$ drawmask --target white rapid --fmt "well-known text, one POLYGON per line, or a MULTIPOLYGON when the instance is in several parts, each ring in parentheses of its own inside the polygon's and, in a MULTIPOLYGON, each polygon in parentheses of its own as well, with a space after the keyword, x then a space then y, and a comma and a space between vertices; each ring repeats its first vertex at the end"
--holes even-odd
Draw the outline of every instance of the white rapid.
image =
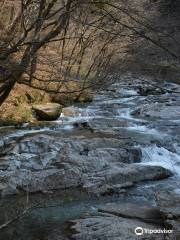
MULTIPOLYGON (((171 95, 167 93, 165 95, 149 96, 139 96, 138 91, 139 81, 135 79, 132 86, 128 81, 113 84, 109 90, 100 92, 94 99, 94 101, 86 107, 80 107, 76 106, 68 108, 66 110, 63 114, 60 119, 64 123, 73 125, 72 123, 85 121, 90 123, 92 127, 95 125, 94 121, 106 121, 108 127, 120 134, 125 134, 134 139, 135 144, 137 143, 142 150, 142 164, 162 166, 172 171, 176 176, 180 176, 180 154, 174 146, 179 140, 180 135, 176 134, 176 128, 170 125, 179 124, 179 119, 171 119, 171 113, 168 113, 170 118, 163 123, 163 119, 154 119, 135 116, 133 113, 139 106, 142 107, 148 104, 153 104, 157 107, 158 102, 163 102, 165 106, 174 103, 171 99, 171 95), (119 124, 112 124, 117 120, 119 124), (166 126, 161 130, 163 124, 166 126), (126 124, 121 124, 123 120, 126 124)), ((101 128, 101 124, 99 124, 97 128, 101 128)), ((175 97, 179 98, 180 96, 175 96, 175 97)))
MULTIPOLYGON (((142 164, 162 166, 172 171, 176 176, 180 176, 180 154, 174 146, 179 140, 179 135, 176 131, 175 124, 179 124, 179 119, 171 119, 171 113, 168 112, 169 118, 165 120, 158 118, 154 119, 134 116, 133 112, 139 107, 143 107, 148 104, 153 104, 157 107, 158 102, 162 102, 165 106, 173 103, 171 94, 166 93, 165 95, 149 96, 139 96, 138 91, 139 81, 134 80, 134 84, 130 85, 128 81, 113 84, 109 90, 100 92, 94 99, 94 101, 86 107, 81 107, 75 106, 68 109, 60 118, 64 123, 71 124, 84 121, 88 122, 96 128, 94 121, 106 121, 110 128, 120 134, 125 134, 134 139, 135 144, 138 144, 142 150, 142 164), (112 124, 117 120, 120 124, 112 124), (126 122, 126 124, 122 125, 122 121, 126 122)), ((179 98, 180 96, 172 96, 175 97, 179 98)), ((101 124, 97 127, 100 128, 101 124)))
POLYGON ((142 164, 146 164, 150 165, 161 166, 170 170, 175 173, 179 178, 180 176, 180 155, 179 155, 176 153, 170 151, 163 147, 159 147, 156 145, 152 145, 142 148, 142 164))

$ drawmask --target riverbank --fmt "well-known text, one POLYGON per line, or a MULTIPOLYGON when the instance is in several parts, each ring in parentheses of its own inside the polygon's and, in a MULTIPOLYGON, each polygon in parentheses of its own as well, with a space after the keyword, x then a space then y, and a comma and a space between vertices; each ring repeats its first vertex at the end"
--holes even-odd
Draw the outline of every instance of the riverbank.
POLYGON ((30 87, 23 85, 17 84, 13 91, 12 90, 11 94, 4 104, 1 106, 0 111, 0 126, 21 126, 25 123, 32 123, 37 124, 38 122, 32 109, 34 105, 41 104, 43 105, 49 103, 49 102, 54 103, 58 103, 63 106, 61 107, 69 106, 76 102, 82 103, 91 102, 93 98, 93 97, 90 90, 88 90, 81 92, 77 92, 70 94, 67 93, 51 95, 42 91, 30 88, 30 87))

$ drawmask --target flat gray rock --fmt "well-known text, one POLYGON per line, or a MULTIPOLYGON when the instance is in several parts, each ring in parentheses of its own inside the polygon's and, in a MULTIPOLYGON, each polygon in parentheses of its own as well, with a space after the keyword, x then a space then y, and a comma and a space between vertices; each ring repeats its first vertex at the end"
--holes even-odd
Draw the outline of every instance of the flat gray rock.
POLYGON ((156 225, 152 224, 145 223, 138 220, 130 219, 123 218, 112 215, 102 215, 89 217, 86 218, 73 221, 72 224, 74 224, 71 228, 71 230, 76 233, 72 235, 72 239, 79 240, 133 240, 144 239, 151 240, 156 239, 160 240, 165 238, 162 234, 155 234, 151 235, 149 234, 145 234, 145 233, 138 237, 135 233, 135 229, 138 227, 155 230, 153 229, 161 229, 161 227, 156 225))
POLYGON ((145 117, 154 118, 160 119, 158 118, 165 119, 175 120, 180 118, 180 106, 176 106, 175 104, 169 105, 163 104, 165 103, 161 103, 155 102, 157 103, 150 104, 146 104, 140 108, 136 109, 133 114, 143 118, 145 117))
POLYGON ((128 218, 132 218, 146 222, 155 223, 162 223, 162 216, 160 210, 156 207, 152 207, 144 205, 140 206, 136 204, 130 203, 124 203, 120 204, 116 203, 111 203, 107 204, 103 207, 98 209, 99 213, 100 212, 112 214, 116 216, 128 218))

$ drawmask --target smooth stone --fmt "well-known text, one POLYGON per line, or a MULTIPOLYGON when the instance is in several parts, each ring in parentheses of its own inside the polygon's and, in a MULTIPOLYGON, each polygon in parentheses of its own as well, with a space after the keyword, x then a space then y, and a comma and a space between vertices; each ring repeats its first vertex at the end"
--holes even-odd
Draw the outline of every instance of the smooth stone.
POLYGON ((48 104, 44 104, 34 105, 32 108, 35 113, 37 119, 41 121, 53 121, 58 119, 59 118, 62 111, 62 106, 60 104, 54 103, 46 103, 48 104))
POLYGON ((145 239, 149 240, 156 239, 161 240, 165 237, 161 234, 153 234, 153 239, 151 234, 142 234, 141 236, 137 236, 135 233, 135 229, 138 227, 155 230, 156 229, 162 229, 161 226, 137 220, 138 219, 131 219, 119 217, 112 214, 102 214, 98 213, 96 214, 97 215, 84 217, 83 219, 78 219, 70 222, 70 229, 72 233, 71 235, 71 239, 78 240, 93 240, 91 239, 98 240, 132 240, 145 239))
POLYGON ((112 214, 116 216, 128 218, 131 218, 138 219, 145 222, 155 223, 159 223, 159 224, 163 222, 162 216, 160 211, 157 207, 153 207, 145 205, 140 205, 132 203, 121 203, 123 204, 115 203, 109 203, 104 206, 98 209, 99 212, 107 213, 112 214))

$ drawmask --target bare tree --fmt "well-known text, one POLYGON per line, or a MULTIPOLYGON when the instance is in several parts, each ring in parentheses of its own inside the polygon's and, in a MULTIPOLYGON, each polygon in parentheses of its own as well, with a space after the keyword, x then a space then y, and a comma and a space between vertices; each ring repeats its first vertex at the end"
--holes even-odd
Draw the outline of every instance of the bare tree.
MULTIPOLYGON (((1 75, 0 98, 0 105, 7 98, 11 90, 17 82, 25 84, 35 88, 53 93, 62 92, 62 87, 66 86, 67 81, 79 82, 80 77, 83 73, 83 82, 80 91, 92 85, 86 84, 89 77, 93 78, 92 73, 97 76, 96 70, 106 66, 107 61, 105 55, 110 57, 110 53, 107 49, 108 44, 112 38, 111 33, 105 33, 99 28, 103 23, 104 17, 95 12, 91 14, 92 9, 84 11, 87 6, 84 1, 72 0, 63 1, 53 0, 41 0, 37 1, 29 0, 20 0, 18 13, 15 17, 11 17, 11 21, 9 25, 3 26, 3 37, 0 38, 0 46, 1 52, 0 59, 1 75), (56 61, 50 59, 48 54, 53 48, 57 57, 56 61), (86 66, 86 74, 83 66, 85 54, 90 59, 86 66), (48 67, 43 75, 40 68, 43 64, 48 67), (92 48, 96 49, 96 56, 90 52, 92 48), (103 47, 100 47, 97 40, 102 43, 103 38, 103 47), (92 24, 96 25, 96 28, 92 27, 92 24), (46 57, 44 52, 47 53, 46 57)), ((69 92, 77 91, 72 88, 69 92)), ((94 8, 94 4, 88 3, 94 8)), ((5 5, 4 1, 1 8, 5 5)))
MULTIPOLYGON (((168 54, 177 61, 179 61, 179 56, 175 50, 170 48, 167 39, 170 39, 172 45, 174 44, 179 45, 178 41, 173 36, 173 35, 163 31, 154 25, 149 18, 145 17, 141 11, 139 11, 137 1, 135 8, 132 2, 121 0, 101 1, 67 0, 40 0, 36 1, 30 0, 21 0, 16 2, 18 6, 16 11, 13 11, 9 19, 9 24, 0 23, 1 34, 0 41, 0 105, 4 102, 7 97, 16 83, 22 83, 34 88, 46 91, 50 93, 69 93, 76 92, 80 93, 85 89, 98 84, 102 84, 102 80, 106 77, 110 63, 116 57, 125 54, 128 50, 130 43, 142 39, 158 47, 168 54), (73 84, 69 85, 70 82, 79 84, 79 89, 73 88, 73 84), (51 55, 51 52, 56 53, 51 55), (15 16, 13 12, 16 12, 15 16)), ((1 13, 3 16, 3 9, 8 1, 3 0, 1 4, 1 13)))

